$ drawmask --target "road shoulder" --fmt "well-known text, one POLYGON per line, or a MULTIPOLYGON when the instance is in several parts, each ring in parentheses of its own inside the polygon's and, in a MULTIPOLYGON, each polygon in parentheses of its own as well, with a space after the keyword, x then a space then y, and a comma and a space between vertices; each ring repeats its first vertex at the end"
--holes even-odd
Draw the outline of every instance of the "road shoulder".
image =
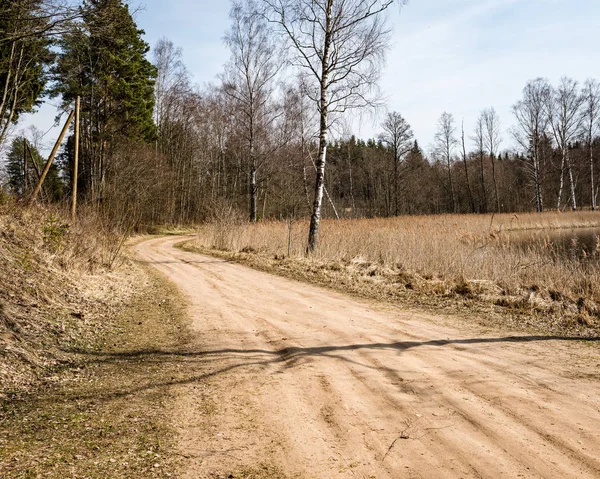
POLYGON ((176 477, 178 460, 175 454, 175 432, 169 412, 174 399, 170 386, 180 368, 178 357, 162 352, 177 350, 188 338, 184 304, 176 287, 154 270, 134 265, 131 273, 136 275, 138 294, 115 315, 105 320, 113 324, 101 343, 71 352, 71 360, 57 367, 39 387, 22 395, 17 395, 2 403, 0 413, 0 476, 8 478, 35 477, 54 478, 75 477, 119 479, 135 477, 154 478, 176 477))

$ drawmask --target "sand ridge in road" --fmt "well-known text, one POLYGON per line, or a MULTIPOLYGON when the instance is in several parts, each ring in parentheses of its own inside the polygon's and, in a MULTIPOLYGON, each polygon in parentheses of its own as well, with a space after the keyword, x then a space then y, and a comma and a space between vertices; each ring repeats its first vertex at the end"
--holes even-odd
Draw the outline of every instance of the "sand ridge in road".
POLYGON ((561 338, 484 334, 469 326, 450 327, 440 318, 392 308, 381 308, 328 290, 266 274, 237 264, 174 249, 179 237, 152 239, 135 246, 139 258, 159 269, 187 294, 195 341, 186 355, 198 363, 198 378, 177 386, 178 400, 175 410, 181 454, 188 459, 186 477, 304 477, 308 478, 489 477, 600 477, 600 405, 598 368, 600 361, 597 345, 588 346, 561 338))

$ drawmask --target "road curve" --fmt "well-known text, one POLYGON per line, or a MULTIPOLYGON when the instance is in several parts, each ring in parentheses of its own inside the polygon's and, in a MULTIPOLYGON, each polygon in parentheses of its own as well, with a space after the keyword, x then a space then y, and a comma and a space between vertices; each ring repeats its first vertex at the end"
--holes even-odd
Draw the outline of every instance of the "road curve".
POLYGON ((328 290, 252 270, 244 266, 175 249, 181 237, 149 239, 135 246, 137 257, 156 268, 179 286, 188 299, 193 339, 185 354, 198 374, 175 387, 176 404, 173 412, 181 454, 185 459, 187 478, 248 477, 346 478, 600 478, 600 358, 598 343, 586 344, 568 339, 492 333, 446 318, 358 300, 328 290))

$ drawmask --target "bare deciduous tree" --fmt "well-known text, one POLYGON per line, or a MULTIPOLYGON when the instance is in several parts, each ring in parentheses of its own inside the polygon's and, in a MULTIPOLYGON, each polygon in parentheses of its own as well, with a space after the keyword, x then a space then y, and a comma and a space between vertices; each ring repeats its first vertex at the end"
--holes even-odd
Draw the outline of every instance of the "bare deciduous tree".
POLYGON ((441 161, 445 162, 447 170, 449 186, 452 204, 452 210, 454 213, 458 212, 458 205, 453 180, 452 174, 453 152, 458 143, 455 134, 454 116, 450 113, 444 112, 441 116, 438 122, 438 129, 435 135, 434 142, 434 153, 441 161))
POLYGON ((492 168, 492 177, 494 188, 496 208, 496 212, 500 212, 500 202, 496 174, 496 156, 498 152, 501 141, 500 126, 500 121, 495 109, 493 107, 484 110, 482 113, 482 118, 485 126, 484 137, 485 144, 490 157, 492 168))
POLYGON ((475 204, 471 188, 470 181, 468 166, 468 158, 465 139, 464 120, 461 124, 461 136, 462 156, 464 169, 468 196, 472 214, 476 212, 475 204))
POLYGON ((232 57, 224 76, 224 92, 233 99, 241 114, 241 121, 247 146, 249 173, 250 221, 257 222, 257 207, 258 189, 257 174, 265 158, 258 151, 259 138, 279 115, 272 107, 273 81, 281 65, 276 56, 277 49, 273 37, 268 30, 264 17, 259 15, 256 3, 252 0, 246 2, 234 1, 230 16, 233 21, 232 27, 225 40, 231 51, 232 57))
POLYGON ((155 105, 154 118, 159 131, 159 135, 164 122, 169 120, 180 111, 181 103, 181 99, 191 92, 190 77, 188 72, 182 61, 182 49, 174 46, 173 42, 165 38, 160 38, 154 49, 154 63, 157 69, 157 74, 155 84, 155 105))
POLYGON ((334 112, 343 112, 349 109, 368 106, 370 102, 370 95, 376 86, 389 37, 383 12, 395 2, 394 0, 372 0, 367 2, 360 0, 263 0, 267 8, 265 13, 271 22, 276 23, 289 42, 293 65, 299 68, 311 81, 307 82, 307 94, 317 107, 320 116, 319 135, 319 147, 315 187, 307 250, 311 253, 317 247, 322 207, 330 114, 334 112))
POLYGON ((590 171, 591 195, 591 209, 596 211, 597 205, 598 188, 595 183, 594 159, 594 138, 598 133, 600 121, 600 85, 596 80, 588 79, 585 84, 583 91, 583 120, 585 128, 586 141, 588 150, 588 156, 590 171))
POLYGON ((546 97, 545 105, 550 126, 556 143, 561 155, 560 182, 557 203, 557 210, 561 208, 562 195, 563 191, 565 170, 569 177, 570 193, 570 202, 573 210, 577 210, 577 205, 575 193, 575 182, 572 161, 569 151, 571 145, 581 134, 582 121, 581 110, 584 99, 579 92, 578 82, 568 77, 562 77, 558 88, 550 88, 550 92, 546 97))
POLYGON ((399 166, 402 159, 411 148, 413 144, 412 141, 414 137, 413 133, 409 124, 398 112, 389 112, 382 125, 384 132, 381 136, 381 140, 392 150, 393 157, 394 177, 394 215, 399 216, 399 166))
POLYGON ((296 84, 292 89, 293 93, 289 98, 295 100, 286 104, 286 111, 292 114, 296 121, 296 136, 299 142, 300 158, 299 167, 301 168, 303 184, 303 190, 308 212, 312 209, 308 184, 308 172, 315 168, 314 163, 312 160, 313 156, 310 150, 318 134, 318 126, 317 124, 315 110, 311 109, 306 94, 306 85, 303 78, 299 77, 296 84))
POLYGON ((546 79, 538 78, 528 82, 523 91, 523 98, 512 107, 517 123, 512 132, 515 139, 526 153, 528 158, 535 190, 535 199, 537 212, 543 212, 544 208, 542 189, 541 161, 542 149, 542 140, 548 128, 549 120, 545 106, 550 92, 550 87, 546 79))
POLYGON ((157 70, 156 82, 154 86, 155 100, 154 118, 157 128, 156 153, 156 171, 166 172, 156 178, 159 184, 165 183, 165 197, 161 200, 169 205, 170 211, 178 211, 181 218, 188 217, 191 209, 191 184, 193 180, 194 162, 194 151, 196 147, 196 127, 193 113, 200 98, 191 85, 190 77, 182 61, 182 52, 180 48, 176 48, 171 41, 163 38, 159 40, 154 50, 154 59, 157 70), (167 175, 168 170, 171 176, 167 175))
POLYGON ((479 161, 480 179, 480 188, 481 192, 480 203, 480 212, 484 214, 488 212, 488 208, 487 193, 485 179, 485 165, 486 143, 486 126, 484 112, 482 112, 477 119, 475 130, 472 139, 476 148, 476 153, 479 161))

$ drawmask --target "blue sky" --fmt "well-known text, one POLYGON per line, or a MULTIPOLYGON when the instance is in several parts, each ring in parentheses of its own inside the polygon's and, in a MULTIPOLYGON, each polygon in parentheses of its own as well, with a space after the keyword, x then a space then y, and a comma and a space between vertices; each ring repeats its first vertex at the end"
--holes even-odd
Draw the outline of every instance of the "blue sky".
MULTIPOLYGON (((539 76, 546 77, 555 83, 565 74, 582 82, 589 77, 600 79, 600 50, 598 46, 600 26, 600 0, 413 0, 401 10, 394 8, 389 11, 390 23, 394 30, 393 40, 381 84, 388 108, 400 112, 411 124, 418 140, 426 148, 431 143, 439 116, 445 111, 453 113, 458 123, 464 119, 467 135, 472 130, 479 110, 493 105, 499 113, 503 128, 504 148, 512 145, 508 131, 513 122, 511 107, 519 98, 526 81, 539 76)), ((199 86, 214 81, 229 56, 221 40, 229 25, 229 2, 225 0, 173 0, 167 1, 148 0, 144 3, 131 3, 142 7, 135 15, 139 26, 146 31, 146 40, 153 46, 161 36, 167 37, 183 49, 185 62, 199 86)), ((34 116, 28 115, 22 125, 33 123, 45 131, 51 126, 55 112, 51 104, 34 116)), ((365 117, 353 125, 358 136, 369 137, 378 133, 381 118, 365 117)))
MULTIPOLYGON (((425 145, 431 142, 435 129, 436 120, 443 111, 453 113, 459 122, 464 119, 467 132, 473 129, 476 118, 481 108, 494 106, 499 113, 504 129, 508 130, 513 122, 511 107, 519 98, 526 81, 541 75, 556 84, 562 75, 568 75, 582 82, 589 77, 600 78, 600 54, 598 48, 598 27, 600 23, 600 2, 593 0, 413 0, 395 20, 395 45, 388 58, 388 65, 381 86, 388 96, 390 108, 401 112, 413 126, 417 138, 425 145)), ((510 146, 510 134, 504 131, 505 146, 510 146)))

